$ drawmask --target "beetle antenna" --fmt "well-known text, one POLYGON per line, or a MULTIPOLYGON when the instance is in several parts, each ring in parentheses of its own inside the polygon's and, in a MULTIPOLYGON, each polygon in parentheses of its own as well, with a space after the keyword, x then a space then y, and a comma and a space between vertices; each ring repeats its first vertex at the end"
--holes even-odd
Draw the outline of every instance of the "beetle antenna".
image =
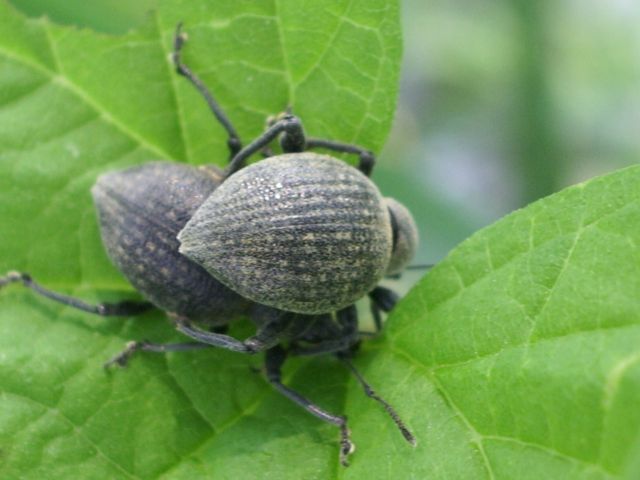
POLYGON ((392 419, 402 434, 406 441, 415 447, 417 443, 415 436, 410 432, 393 407, 376 393, 351 362, 345 355, 340 355, 339 353, 338 357, 347 367, 361 385, 366 395, 380 403, 384 408, 387 413, 392 419))

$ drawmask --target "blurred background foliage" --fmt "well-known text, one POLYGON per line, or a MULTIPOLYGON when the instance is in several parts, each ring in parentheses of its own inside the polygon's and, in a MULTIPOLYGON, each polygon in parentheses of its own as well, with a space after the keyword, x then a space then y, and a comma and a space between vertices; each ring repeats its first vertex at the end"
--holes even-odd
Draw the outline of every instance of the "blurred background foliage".
MULTIPOLYGON (((374 177, 384 193, 397 198, 409 206, 418 219, 423 239, 417 262, 437 262, 462 239, 505 214, 564 187, 602 173, 636 163, 640 158, 640 4, 636 0, 403 0, 404 58, 400 98, 393 130, 374 177)), ((46 15, 56 22, 86 27, 112 34, 122 33, 140 24, 153 6, 153 0, 9 0, 31 16, 46 15)))

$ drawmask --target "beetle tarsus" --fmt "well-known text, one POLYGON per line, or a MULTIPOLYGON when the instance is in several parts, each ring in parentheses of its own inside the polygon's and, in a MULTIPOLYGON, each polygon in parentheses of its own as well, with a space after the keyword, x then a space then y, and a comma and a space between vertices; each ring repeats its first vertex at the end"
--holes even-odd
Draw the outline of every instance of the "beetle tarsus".
POLYGON ((9 271, 2 277, 0 277, 0 288, 1 288, 12 283, 21 282, 25 283, 25 280, 30 278, 28 274, 15 271, 9 271))
POLYGON ((135 352, 141 348, 142 343, 137 341, 131 341, 126 343, 125 349, 114 356, 103 364, 103 368, 107 370, 112 367, 116 365, 123 368, 126 367, 130 359, 135 352))
POLYGON ((355 445, 350 439, 350 431, 347 426, 347 421, 346 417, 341 417, 344 419, 344 423, 340 427, 340 433, 341 437, 340 444, 341 445, 340 452, 340 462, 342 466, 349 467, 348 456, 355 452, 355 445))

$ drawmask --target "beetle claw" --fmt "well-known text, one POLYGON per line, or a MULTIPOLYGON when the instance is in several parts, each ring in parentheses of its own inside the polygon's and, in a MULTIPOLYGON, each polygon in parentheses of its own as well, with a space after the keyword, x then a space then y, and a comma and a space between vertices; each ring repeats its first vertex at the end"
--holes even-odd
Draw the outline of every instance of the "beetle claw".
POLYGON ((117 364, 118 366, 123 368, 127 366, 129 360, 134 353, 142 346, 142 342, 133 341, 129 341, 126 345, 125 349, 104 363, 103 367, 107 370, 112 366, 117 364))
POLYGON ((347 428, 346 423, 343 425, 341 425, 341 434, 340 463, 345 467, 349 467, 348 456, 355 452, 355 445, 350 439, 350 430, 347 428))

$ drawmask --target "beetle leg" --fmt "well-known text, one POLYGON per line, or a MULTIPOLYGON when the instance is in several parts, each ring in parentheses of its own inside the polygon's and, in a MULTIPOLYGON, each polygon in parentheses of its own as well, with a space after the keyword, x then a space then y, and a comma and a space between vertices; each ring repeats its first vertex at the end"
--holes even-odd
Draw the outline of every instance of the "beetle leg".
POLYGON ((366 395, 381 404, 387 413, 392 419, 400 431, 403 436, 412 446, 416 446, 416 440, 414 436, 405 425, 393 407, 376 393, 351 362, 346 355, 338 354, 337 356, 347 367, 357 380, 362 387, 366 395))
POLYGON ((337 152, 344 153, 355 154, 359 156, 359 160, 358 169, 367 176, 370 176, 376 160, 373 152, 356 145, 348 144, 331 140, 315 138, 307 138, 306 143, 306 149, 317 148, 321 148, 337 152))
POLYGON ((336 312, 336 317, 340 326, 340 330, 332 337, 320 340, 309 345, 302 346, 295 344, 290 348, 289 352, 294 355, 299 356, 309 356, 346 351, 358 343, 359 338, 357 309, 354 304, 336 312))
POLYGON ((283 384, 281 380, 281 367, 286 359, 287 352, 279 345, 266 351, 265 363, 267 379, 276 390, 297 404, 316 417, 326 422, 336 425, 340 428, 341 435, 340 446, 340 461, 343 466, 348 466, 347 458, 355 449, 353 444, 350 439, 350 432, 347 426, 347 420, 346 416, 332 414, 321 408, 313 403, 308 399, 289 387, 283 384))
POLYGON ((227 143, 230 153, 230 160, 239 152, 242 147, 241 141, 234 127, 218 103, 204 84, 182 61, 181 56, 182 49, 187 39, 186 34, 181 31, 182 23, 177 24, 174 39, 174 49, 171 57, 177 72, 188 79, 205 99, 211 111, 219 122, 228 133, 228 138, 227 143))
POLYGON ((351 346, 352 342, 344 339, 334 339, 332 340, 324 340, 307 346, 293 345, 289 350, 292 355, 299 356, 314 356, 340 352, 346 350, 351 346))
POLYGON ((381 286, 377 286, 368 294, 372 302, 373 302, 384 312, 390 312, 395 306, 399 299, 398 295, 392 290, 381 286))
POLYGON ((379 333, 382 329, 382 321, 381 310, 379 306, 374 301, 370 301, 370 308, 375 327, 375 331, 374 335, 379 333))
POLYGON ((397 294, 391 290, 385 287, 377 286, 368 294, 371 301, 371 310, 375 326, 376 333, 380 332, 382 328, 381 312, 390 312, 395 306, 399 298, 397 294))
POLYGON ((0 288, 11 283, 21 283, 28 288, 42 296, 57 302, 86 312, 104 316, 131 316, 141 314, 155 307, 150 302, 142 301, 133 301, 127 300, 116 303, 111 303, 89 304, 79 299, 52 291, 43 287, 32 279, 30 274, 12 271, 7 273, 4 277, 0 277, 0 288))
POLYGON ((212 347, 212 345, 196 342, 189 342, 169 344, 159 344, 146 341, 133 341, 128 342, 124 350, 113 357, 104 364, 105 369, 110 367, 116 364, 121 367, 125 367, 135 352, 140 351, 146 351, 159 353, 163 353, 181 351, 187 351, 212 347))
POLYGON ((248 157, 262 150, 281 134, 283 134, 281 140, 282 148, 285 153, 299 152, 303 150, 305 145, 305 139, 302 125, 299 119, 294 115, 288 113, 283 115, 256 139, 237 153, 233 158, 225 170, 225 178, 233 174, 243 166, 248 157))
POLYGON ((268 322, 262 326, 259 327, 255 335, 245 340, 244 343, 254 351, 263 351, 274 347, 282 342, 291 338, 294 325, 293 317, 286 317, 273 322, 268 322))
POLYGON ((260 352, 270 348, 284 340, 289 338, 287 331, 290 326, 290 322, 284 320, 276 322, 269 322, 262 326, 257 330, 256 334, 242 341, 228 335, 207 331, 199 328, 191 323, 188 319, 174 314, 170 314, 175 324, 178 331, 200 342, 224 349, 243 353, 252 354, 260 352))

